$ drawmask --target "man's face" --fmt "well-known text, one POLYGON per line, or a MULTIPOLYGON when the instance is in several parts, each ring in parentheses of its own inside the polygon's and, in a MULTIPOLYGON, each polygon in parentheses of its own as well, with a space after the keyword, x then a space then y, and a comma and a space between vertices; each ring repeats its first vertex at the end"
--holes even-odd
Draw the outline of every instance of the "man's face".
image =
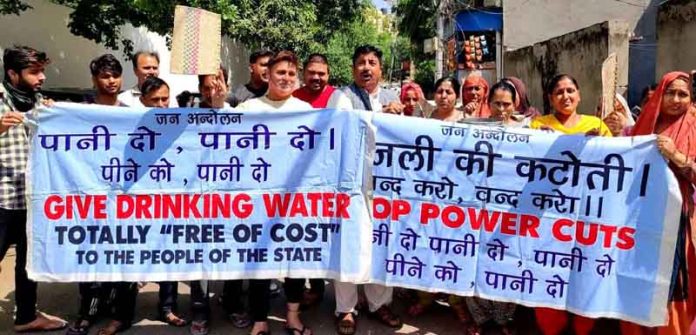
POLYGON ((23 91, 32 92, 38 92, 41 88, 46 78, 45 73, 45 66, 43 65, 36 64, 22 70, 18 73, 12 70, 9 71, 10 79, 11 84, 15 87, 23 91))
POLYGON ((329 76, 328 65, 326 64, 315 62, 313 62, 308 64, 304 71, 304 81, 306 86, 311 92, 316 93, 320 93, 328 83, 329 76))
POLYGON ((380 59, 373 53, 368 53, 359 56, 353 66, 353 75, 355 83, 360 87, 370 92, 374 91, 377 87, 381 78, 382 73, 380 59))
POLYGON ((169 88, 165 85, 156 90, 150 92, 146 95, 142 95, 140 98, 141 102, 145 107, 156 108, 167 108, 169 105, 169 99, 170 97, 169 92, 169 88))
POLYGON ((209 104, 212 102, 212 92, 214 88, 215 76, 216 75, 206 75, 201 83, 199 87, 199 91, 201 95, 203 102, 205 102, 209 104))
POLYGON ((297 78, 297 67, 292 63, 285 61, 281 61, 273 66, 270 70, 269 89, 269 94, 278 99, 285 99, 290 97, 294 91, 297 78))
POLYGON ((101 95, 116 95, 120 92, 122 81, 121 75, 110 71, 102 71, 96 76, 92 76, 93 83, 97 90, 97 93, 101 95))
POLYGON ((154 76, 156 77, 159 76, 159 63, 155 57, 148 55, 140 55, 137 60, 137 65, 134 72, 138 80, 138 86, 141 86, 147 77, 154 76))
POLYGON ((270 59, 271 58, 268 56, 257 58, 256 62, 251 64, 250 65, 251 76, 251 80, 255 82, 262 82, 267 83, 269 79, 268 78, 268 64, 270 59))

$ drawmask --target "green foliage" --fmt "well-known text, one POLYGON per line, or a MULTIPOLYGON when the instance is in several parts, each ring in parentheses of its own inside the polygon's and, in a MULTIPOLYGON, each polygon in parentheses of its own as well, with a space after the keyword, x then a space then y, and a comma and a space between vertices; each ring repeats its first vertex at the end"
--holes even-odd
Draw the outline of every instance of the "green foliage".
POLYGON ((434 87, 435 77, 434 79, 435 71, 435 60, 431 59, 421 61, 416 64, 416 72, 414 78, 415 82, 419 84, 424 92, 434 92, 434 87))
POLYGON ((27 4, 23 1, 15 0, 0 0, 0 15, 6 15, 10 14, 19 15, 23 11, 33 8, 27 4))
MULTIPOLYGON (((132 52, 132 41, 122 38, 119 33, 122 25, 129 23, 135 27, 145 27, 154 32, 164 35, 171 34, 173 27, 173 17, 175 5, 181 5, 200 8, 221 14, 223 34, 240 41, 250 49, 262 47, 274 50, 287 49, 293 50, 302 56, 318 44, 327 42, 334 33, 340 29, 344 23, 353 21, 355 17, 359 16, 364 5, 363 0, 118 0, 50 0, 72 8, 68 25, 72 33, 86 38, 114 49, 124 48, 127 54, 132 52)), ((0 14, 17 14, 29 7, 20 0, 0 0, 0 14)))
MULTIPOLYGON (((383 78, 388 78, 388 70, 391 63, 392 55, 392 49, 394 46, 395 36, 391 33, 387 31, 380 32, 379 27, 370 18, 371 12, 376 11, 374 7, 369 6, 363 10, 363 14, 357 17, 352 21, 348 23, 339 31, 333 34, 325 45, 317 45, 313 51, 325 53, 331 66, 331 75, 330 80, 333 85, 345 85, 349 84, 353 81, 352 70, 352 56, 355 48, 362 45, 369 44, 376 46, 383 51, 382 64, 383 78)), ((397 65, 400 59, 396 59, 397 65)))

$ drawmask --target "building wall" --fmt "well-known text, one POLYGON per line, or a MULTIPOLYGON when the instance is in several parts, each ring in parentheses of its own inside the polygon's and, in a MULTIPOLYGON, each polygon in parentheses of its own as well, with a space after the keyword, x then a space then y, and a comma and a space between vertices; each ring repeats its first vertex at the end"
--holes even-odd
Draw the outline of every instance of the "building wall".
POLYGON ((586 114, 593 114, 600 97, 602 89, 601 76, 601 67, 603 62, 610 53, 616 52, 619 65, 618 72, 618 84, 620 88, 626 88, 628 81, 628 74, 629 28, 627 23, 622 21, 610 21, 598 24, 542 42, 537 43, 532 46, 507 52, 504 59, 504 72, 506 76, 516 76, 527 83, 531 103, 539 108, 543 108, 543 85, 555 75, 561 73, 570 74, 576 78, 580 87, 581 97, 579 112, 586 114))
MULTIPOLYGON (((37 0, 29 0, 28 2, 34 9, 27 10, 19 16, 0 16, 0 52, 11 45, 27 45, 46 52, 52 61, 47 70, 46 88, 75 88, 86 89, 92 87, 88 63, 95 57, 107 52, 112 53, 121 60, 124 68, 124 77, 123 90, 132 87, 136 83, 131 64, 122 52, 111 50, 84 38, 72 35, 67 27, 68 19, 71 9, 45 1, 37 0)), ((166 45, 165 37, 148 31, 144 28, 136 28, 128 25, 121 29, 123 35, 129 37, 134 43, 135 50, 154 50, 160 54, 160 76, 169 83, 174 95, 184 90, 197 91, 197 76, 169 74, 170 52, 166 45)), ((241 46, 228 39, 223 39, 222 55, 223 65, 230 69, 231 83, 243 83, 249 79, 248 60, 248 52, 241 46)))
POLYGON ((696 70, 696 1, 678 1, 670 3, 665 3, 659 10, 657 28, 657 66, 655 75, 658 79, 667 72, 672 71, 679 70, 688 72, 692 70, 696 70))
POLYGON ((504 16, 504 46, 508 51, 524 47, 578 30, 591 25, 611 20, 621 20, 627 23, 630 31, 634 33, 635 39, 630 45, 629 60, 629 83, 628 94, 629 102, 633 104, 638 103, 642 89, 654 82, 656 56, 655 27, 658 5, 664 0, 505 0, 503 4, 504 16))

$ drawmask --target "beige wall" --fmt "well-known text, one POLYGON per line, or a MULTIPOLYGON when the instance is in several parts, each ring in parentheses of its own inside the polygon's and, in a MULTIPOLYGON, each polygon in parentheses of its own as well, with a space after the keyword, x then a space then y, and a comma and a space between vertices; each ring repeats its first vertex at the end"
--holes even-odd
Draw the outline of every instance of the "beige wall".
POLYGON ((667 72, 678 70, 687 72, 696 68, 696 0, 689 3, 679 5, 667 3, 660 7, 658 16, 657 31, 657 57, 656 78, 658 79, 667 72))
POLYGON ((619 87, 626 88, 628 80, 628 38, 629 30, 627 22, 617 21, 610 21, 598 24, 524 48, 505 53, 505 65, 504 72, 506 76, 517 76, 528 84, 530 102, 539 109, 543 108, 543 84, 557 74, 566 73, 575 77, 578 81, 581 93, 581 102, 578 111, 585 114, 593 113, 601 93, 602 88, 601 79, 601 67, 604 60, 610 53, 616 52, 619 66, 618 81, 619 87))
POLYGON ((504 18, 504 47, 511 50, 527 46, 575 31, 599 23, 611 20, 620 20, 627 23, 631 31, 633 31, 651 0, 626 0, 625 2, 605 0, 505 0, 503 4, 504 18))
MULTIPOLYGON (((29 0, 28 3, 34 7, 18 16, 0 16, 0 51, 15 44, 31 46, 40 50, 47 52, 53 63, 48 67, 46 88, 92 88, 88 65, 90 61, 101 54, 110 52, 120 59, 124 68, 124 90, 136 84, 131 65, 121 51, 113 51, 86 39, 71 34, 67 25, 70 8, 39 0, 29 0)), ((153 50, 159 52, 161 60, 161 77, 167 81, 175 94, 183 90, 197 91, 197 80, 196 76, 174 75, 169 73, 170 56, 165 37, 149 32, 144 28, 136 28, 128 25, 121 29, 123 35, 129 37, 134 43, 135 50, 153 50)), ((248 63, 248 51, 228 39, 223 39, 222 57, 224 65, 231 70, 231 83, 245 83, 249 79, 248 63)))

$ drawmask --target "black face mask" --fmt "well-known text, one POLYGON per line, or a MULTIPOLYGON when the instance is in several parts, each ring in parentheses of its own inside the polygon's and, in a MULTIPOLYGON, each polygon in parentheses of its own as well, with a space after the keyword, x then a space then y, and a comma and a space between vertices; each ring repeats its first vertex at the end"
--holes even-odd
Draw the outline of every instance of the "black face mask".
POLYGON ((37 101, 37 96, 35 91, 31 88, 27 89, 27 85, 20 79, 20 83, 18 83, 18 87, 13 86, 6 78, 3 82, 3 84, 10 100, 13 105, 18 111, 25 112, 31 110, 35 105, 37 101))

